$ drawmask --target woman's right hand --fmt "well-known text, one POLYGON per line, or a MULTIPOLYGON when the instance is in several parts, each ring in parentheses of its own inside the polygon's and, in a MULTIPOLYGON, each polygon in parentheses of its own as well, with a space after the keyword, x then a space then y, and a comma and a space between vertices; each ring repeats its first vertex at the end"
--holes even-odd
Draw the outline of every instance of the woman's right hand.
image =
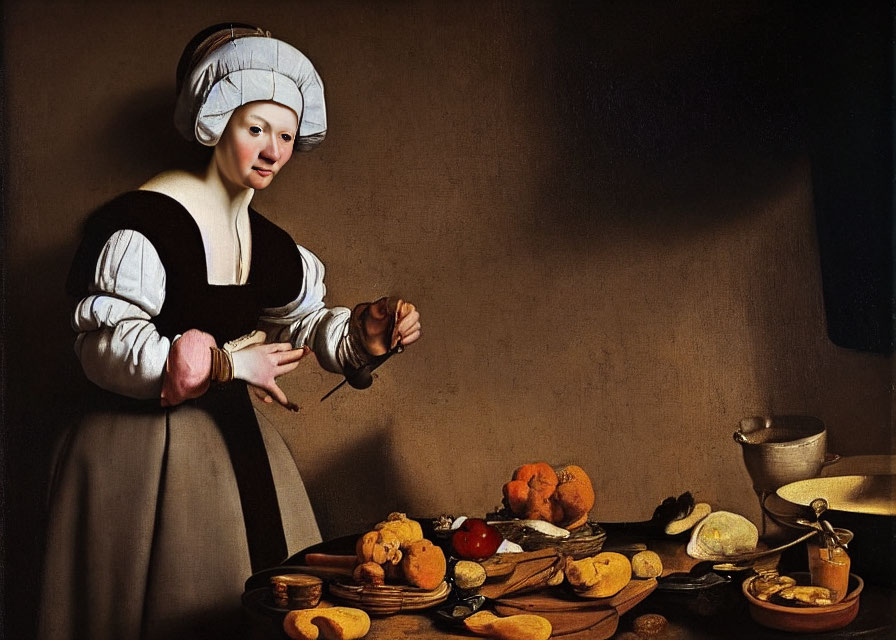
POLYGON ((232 352, 233 370, 234 377, 245 381, 252 386, 262 390, 284 407, 293 411, 298 411, 298 406, 288 400, 285 394, 276 383, 276 378, 292 371, 296 368, 304 355, 310 351, 306 346, 295 350, 290 343, 273 343, 255 345, 232 352))
POLYGON ((359 304, 354 308, 351 321, 365 350, 372 356, 382 356, 398 345, 407 346, 419 339, 421 330, 420 315, 413 304, 400 298, 382 297, 374 302, 359 304))

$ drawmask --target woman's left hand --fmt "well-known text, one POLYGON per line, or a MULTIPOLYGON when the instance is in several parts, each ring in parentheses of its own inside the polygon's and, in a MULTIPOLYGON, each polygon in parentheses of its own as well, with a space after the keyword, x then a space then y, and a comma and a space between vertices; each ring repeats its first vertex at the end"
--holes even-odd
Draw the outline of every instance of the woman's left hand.
MULTIPOLYGON (((258 396, 257 388, 263 391, 271 398, 289 410, 298 411, 298 406, 290 401, 275 380, 279 377, 294 370, 303 356, 310 352, 306 346, 295 350, 290 343, 270 343, 268 344, 257 344, 232 352, 233 376, 247 382, 258 396)), ((266 398, 260 398, 267 402, 266 398)))

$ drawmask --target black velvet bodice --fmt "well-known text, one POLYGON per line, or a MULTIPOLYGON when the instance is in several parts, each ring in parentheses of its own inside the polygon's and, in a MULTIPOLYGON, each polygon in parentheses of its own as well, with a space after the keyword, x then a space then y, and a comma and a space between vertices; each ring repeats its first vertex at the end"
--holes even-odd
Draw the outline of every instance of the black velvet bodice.
POLYGON ((67 285, 68 292, 78 299, 88 295, 98 258, 105 243, 116 231, 127 229, 138 231, 149 240, 158 253, 166 274, 166 297, 160 314, 152 320, 161 334, 170 338, 191 329, 199 329, 214 336, 218 345, 255 330, 262 309, 286 305, 298 296, 303 276, 301 257, 295 244, 288 234, 252 209, 249 210, 252 241, 252 254, 247 282, 242 285, 213 285, 208 283, 205 254, 200 231, 191 215, 179 202, 163 194, 147 191, 133 191, 119 196, 93 213, 85 225, 84 238, 75 256, 67 285))

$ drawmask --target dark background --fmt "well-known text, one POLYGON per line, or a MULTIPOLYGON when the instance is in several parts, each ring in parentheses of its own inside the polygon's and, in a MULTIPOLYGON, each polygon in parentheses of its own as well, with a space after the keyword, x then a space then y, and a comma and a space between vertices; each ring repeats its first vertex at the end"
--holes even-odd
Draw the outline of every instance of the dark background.
POLYGON ((889 3, 676 2, 570 3, 522 1, 320 2, 242 2, 5 2, 3 6, 3 370, 4 638, 30 638, 38 590, 46 479, 54 441, 77 418, 72 408, 84 387, 73 355, 63 283, 81 223, 90 209, 170 166, 195 162, 202 154, 178 138, 171 125, 174 69, 182 47, 200 28, 224 20, 255 22, 304 51, 318 67, 327 88, 330 133, 320 150, 296 156, 272 188, 256 196, 255 205, 325 260, 331 304, 349 305, 389 292, 413 299, 424 313, 424 340, 382 369, 374 388, 318 400, 339 379, 305 366, 282 383, 303 408, 298 417, 264 407, 294 451, 326 537, 354 533, 396 508, 413 514, 482 513, 499 503, 501 485, 521 462, 580 463, 596 480, 598 521, 646 519, 662 497, 690 489, 700 499, 758 520, 758 508, 731 434, 743 415, 808 412, 829 424, 830 450, 848 456, 893 453, 892 320, 892 9, 889 3))

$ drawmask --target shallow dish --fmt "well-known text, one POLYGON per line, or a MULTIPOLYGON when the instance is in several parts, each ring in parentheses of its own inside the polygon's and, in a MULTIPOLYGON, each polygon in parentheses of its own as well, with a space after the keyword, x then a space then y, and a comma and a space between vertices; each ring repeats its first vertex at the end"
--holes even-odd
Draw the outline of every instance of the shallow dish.
MULTIPOLYGON (((850 574, 849 592, 843 600, 835 604, 824 606, 807 606, 803 607, 778 605, 757 599, 750 591, 750 584, 759 577, 753 576, 745 580, 742 585, 742 591, 748 602, 751 617, 758 623, 767 627, 785 631, 804 633, 827 631, 842 628, 854 620, 858 612, 861 592, 864 586, 863 580, 855 574, 850 574)), ((810 584, 808 572, 790 574, 801 586, 810 584)))
POLYGON ((896 475, 850 475, 810 479, 792 483, 779 487, 776 492, 779 497, 793 505, 808 506, 815 499, 821 497, 828 502, 827 510, 883 516, 896 516, 896 475))

